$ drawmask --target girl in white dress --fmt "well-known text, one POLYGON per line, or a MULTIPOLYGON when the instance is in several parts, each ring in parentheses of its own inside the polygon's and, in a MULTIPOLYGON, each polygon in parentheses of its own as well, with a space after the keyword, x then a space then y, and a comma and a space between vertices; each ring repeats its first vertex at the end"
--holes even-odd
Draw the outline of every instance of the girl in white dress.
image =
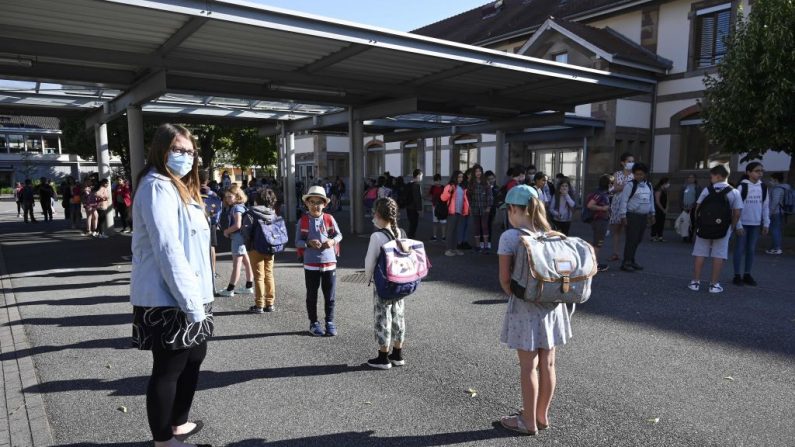
POLYGON ((556 383, 555 360, 555 347, 565 344, 572 335, 569 315, 564 304, 537 304, 517 298, 511 291, 511 281, 522 276, 527 277, 528 272, 514 271, 516 255, 523 254, 521 236, 530 232, 534 233, 551 231, 544 208, 535 189, 525 185, 520 185, 510 190, 505 198, 508 209, 508 218, 513 228, 502 234, 499 244, 499 279, 502 290, 510 297, 503 324, 501 342, 509 348, 517 350, 521 373, 521 390, 524 409, 517 415, 502 417, 500 423, 507 429, 526 435, 532 435, 549 427, 549 410, 556 383))

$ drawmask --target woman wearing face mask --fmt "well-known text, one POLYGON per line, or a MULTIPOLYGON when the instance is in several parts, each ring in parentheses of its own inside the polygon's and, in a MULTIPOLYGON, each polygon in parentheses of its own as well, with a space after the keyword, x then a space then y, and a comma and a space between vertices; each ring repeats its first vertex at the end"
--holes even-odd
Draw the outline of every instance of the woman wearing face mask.
POLYGON ((612 197, 610 223, 610 229, 612 236, 613 253, 607 261, 620 261, 621 243, 626 226, 622 223, 620 214, 618 208, 620 202, 618 199, 626 184, 633 179, 632 169, 634 165, 634 156, 629 153, 623 153, 620 158, 622 169, 613 173, 614 181, 614 185, 611 191, 612 197))
POLYGON ((663 235, 666 217, 668 209, 668 191, 670 187, 670 180, 667 176, 659 180, 655 188, 654 196, 655 204, 655 222, 651 229, 651 234, 652 242, 665 242, 663 235))
POLYGON ((199 371, 207 350, 206 342, 213 332, 212 306, 214 291, 209 251, 210 231, 201 196, 196 147, 189 131, 181 126, 164 124, 157 129, 149 151, 147 163, 139 175, 132 210, 136 229, 132 238, 132 264, 130 296, 133 307, 133 343, 138 349, 151 351, 153 359, 152 373, 146 393, 147 416, 155 447, 191 447, 183 441, 203 428, 201 421, 189 422, 188 418, 199 376, 199 371))

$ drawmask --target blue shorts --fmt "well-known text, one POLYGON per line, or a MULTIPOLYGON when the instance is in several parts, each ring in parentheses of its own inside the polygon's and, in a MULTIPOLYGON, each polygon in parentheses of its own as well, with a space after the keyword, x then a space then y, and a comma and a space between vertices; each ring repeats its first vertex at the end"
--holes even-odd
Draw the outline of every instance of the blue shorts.
POLYGON ((247 252, 243 237, 240 232, 236 232, 231 235, 231 252, 233 257, 242 256, 247 254, 247 252))

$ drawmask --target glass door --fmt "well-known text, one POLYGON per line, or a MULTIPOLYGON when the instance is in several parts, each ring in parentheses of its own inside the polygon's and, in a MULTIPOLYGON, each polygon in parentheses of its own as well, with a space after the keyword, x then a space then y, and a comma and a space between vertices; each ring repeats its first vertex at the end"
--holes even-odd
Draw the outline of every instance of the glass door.
POLYGON ((579 197, 582 191, 582 163, 582 149, 556 149, 554 150, 545 150, 536 152, 536 167, 538 171, 543 172, 548 176, 550 182, 554 182, 556 174, 561 173, 569 178, 574 189, 576 196, 579 197))

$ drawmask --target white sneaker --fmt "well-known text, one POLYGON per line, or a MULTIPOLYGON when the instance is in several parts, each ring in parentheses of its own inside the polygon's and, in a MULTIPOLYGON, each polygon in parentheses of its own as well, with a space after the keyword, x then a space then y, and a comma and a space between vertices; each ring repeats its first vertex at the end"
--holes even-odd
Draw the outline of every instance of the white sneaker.
POLYGON ((694 281, 691 281, 688 287, 691 290, 697 292, 700 290, 700 282, 698 281, 692 280, 694 281))
POLYGON ((445 252, 445 256, 452 257, 456 256, 457 254, 455 250, 446 250, 445 252))
POLYGON ((224 290, 218 292, 218 295, 222 297, 234 297, 235 293, 235 291, 230 291, 226 289, 222 289, 224 290))
POLYGON ((766 250, 765 253, 771 255, 779 255, 783 254, 783 251, 780 249, 769 249, 771 250, 766 250))
POLYGON ((710 284, 709 291, 709 293, 716 294, 722 293, 724 290, 720 284, 721 283, 716 283, 714 284, 710 284))
POLYGON ((240 287, 242 288, 238 288, 233 291, 237 294, 253 294, 254 292, 253 286, 252 288, 250 288, 240 287))
POLYGON ((455 254, 459 256, 463 256, 465 255, 464 251, 460 250, 455 250, 455 254))

